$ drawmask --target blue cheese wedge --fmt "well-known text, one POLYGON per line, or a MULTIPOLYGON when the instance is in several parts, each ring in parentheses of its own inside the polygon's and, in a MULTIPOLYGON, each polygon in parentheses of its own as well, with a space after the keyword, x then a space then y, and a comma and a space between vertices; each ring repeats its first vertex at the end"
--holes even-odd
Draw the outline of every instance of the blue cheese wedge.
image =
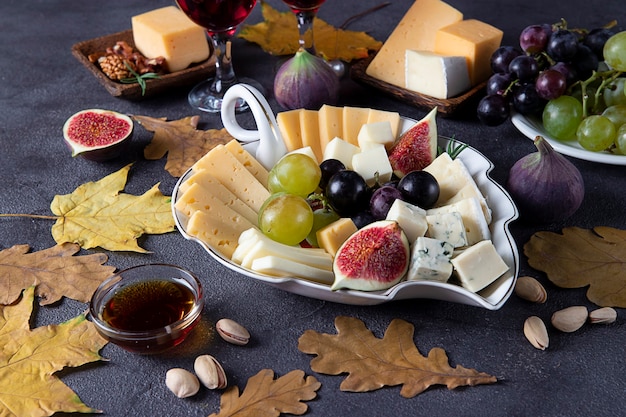
POLYGON ((427 210, 427 215, 432 215, 444 213, 457 212, 461 214, 466 233, 468 245, 473 245, 483 240, 487 240, 491 239, 491 234, 486 220, 483 213, 481 205, 477 198, 472 197, 461 200, 452 204, 427 210))
POLYGON ((418 238, 425 235, 428 229, 428 224, 426 218, 426 210, 399 199, 396 199, 390 208, 386 217, 386 220, 392 220, 398 223, 405 233, 410 244, 413 245, 418 238))
POLYGON ((484 240, 468 248, 451 259, 451 262, 462 286, 472 292, 478 292, 493 282, 510 269, 498 253, 493 243, 489 240, 484 240))
POLYGON ((455 248, 464 247, 468 245, 467 235, 465 229, 461 213, 455 211, 447 213, 438 213, 425 216, 428 226, 428 231, 427 233, 429 237, 450 243, 455 248))
POLYGON ((411 261, 407 275, 407 280, 424 280, 446 282, 450 277, 453 271, 453 267, 451 260, 454 248, 450 243, 440 240, 427 237, 418 237, 412 249, 411 261))

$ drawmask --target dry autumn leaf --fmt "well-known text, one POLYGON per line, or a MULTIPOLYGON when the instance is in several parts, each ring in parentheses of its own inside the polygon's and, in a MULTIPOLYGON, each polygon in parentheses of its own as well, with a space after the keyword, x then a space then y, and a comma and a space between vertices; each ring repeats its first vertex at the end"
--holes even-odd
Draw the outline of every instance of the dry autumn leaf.
MULTIPOLYGON (((292 11, 280 12, 273 8, 267 2, 261 2, 262 12, 265 21, 254 25, 244 25, 237 36, 260 45, 263 50, 274 55, 290 55, 295 54, 299 47, 298 38, 298 32, 295 15, 292 11)), ((370 51, 378 51, 383 44, 363 32, 350 31, 336 28, 316 17, 313 31, 316 52, 328 60, 338 59, 349 62, 355 59, 367 58, 370 51)))
POLYGON ((209 151, 219 144, 225 144, 234 138, 224 129, 197 130, 199 116, 194 116, 172 121, 144 116, 132 116, 134 120, 141 124, 145 129, 154 133, 151 143, 144 148, 144 157, 149 160, 157 160, 163 158, 167 152, 168 157, 165 168, 173 177, 180 177, 198 160, 209 151))
POLYGON ((562 288, 581 288, 589 285, 587 296, 590 301, 602 307, 626 307, 626 231, 608 227, 597 227, 593 230, 571 227, 563 229, 561 234, 546 231, 535 233, 524 247, 524 253, 528 258, 529 266, 546 273, 551 282, 562 288))
POLYGON ((338 331, 337 335, 323 334, 308 330, 300 337, 298 348, 305 353, 318 355, 311 362, 311 369, 316 372, 333 375, 344 373, 350 374, 340 385, 341 391, 363 392, 375 390, 385 386, 403 385, 400 394, 406 398, 411 398, 421 393, 434 384, 445 385, 450 389, 469 385, 488 384, 496 382, 496 377, 460 366, 450 367, 445 351, 440 348, 433 348, 426 357, 422 356, 413 342, 414 325, 396 318, 391 322, 382 339, 376 338, 363 322, 355 318, 345 317, 336 317, 335 324, 338 331))
POLYGON ((276 417, 283 413, 303 415, 309 407, 301 401, 313 400, 316 396, 316 392, 322 385, 312 376, 305 377, 304 371, 294 370, 275 380, 273 371, 269 369, 264 369, 249 379, 243 392, 239 396, 239 389, 235 386, 228 388, 221 397, 219 414, 211 414, 211 417, 228 417, 232 416, 245 417, 276 417))
POLYGON ((0 307, 0 338, 2 345, 0 352, 0 416, 48 416, 58 412, 75 412, 90 413, 101 412, 84 404, 75 393, 53 374, 66 367, 75 367, 91 362, 102 360, 98 352, 107 342, 99 336, 92 323, 83 315, 78 316, 59 325, 50 325, 30 330, 29 322, 33 306, 35 287, 29 287, 24 293, 20 302, 14 305, 0 307))
POLYGON ((159 191, 157 184, 140 196, 119 193, 124 189, 131 164, 95 182, 86 183, 80 186, 71 194, 55 196, 51 204, 51 210, 58 218, 52 229, 52 235, 57 243, 73 242, 86 249, 96 247, 114 251, 131 251, 143 253, 148 252, 137 245, 137 238, 143 234, 159 234, 174 231, 175 225, 171 209, 171 197, 165 196, 159 191))
POLYGON ((40 299, 40 305, 50 305, 65 296, 87 304, 98 285, 115 271, 115 267, 102 265, 108 260, 107 255, 102 253, 74 256, 80 249, 79 245, 71 243, 65 243, 37 252, 29 253, 30 247, 26 245, 16 245, 10 248, 0 251, 0 304, 6 305, 15 302, 19 297, 23 289, 36 285, 36 294, 40 299))

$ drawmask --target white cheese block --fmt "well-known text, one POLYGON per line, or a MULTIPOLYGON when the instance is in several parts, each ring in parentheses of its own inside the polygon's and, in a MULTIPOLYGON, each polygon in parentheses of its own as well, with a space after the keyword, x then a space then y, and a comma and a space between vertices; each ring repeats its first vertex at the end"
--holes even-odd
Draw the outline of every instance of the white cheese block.
POLYGON ((448 205, 427 210, 427 215, 433 215, 441 213, 458 212, 461 214, 467 237, 468 245, 473 245, 483 240, 490 240, 491 234, 480 204, 476 198, 467 198, 448 205))
POLYGON ((298 149, 296 149, 290 152, 288 152, 288 154, 297 153, 306 155, 310 157, 311 159, 317 163, 319 163, 319 162, 316 155, 313 150, 310 146, 306 146, 298 149))
POLYGON ((449 243, 455 248, 464 247, 468 245, 467 235, 464 226, 463 220, 461 214, 458 212, 450 212, 448 213, 438 213, 426 216, 426 220, 428 224, 428 236, 431 238, 441 240, 449 243))
POLYGON ((477 292, 489 285, 506 272, 509 268, 497 252, 496 248, 490 240, 486 240, 475 244, 450 260, 458 277, 463 287, 473 292, 477 292))
POLYGON ((357 138, 359 146, 362 151, 366 150, 377 144, 381 144, 385 146, 386 149, 390 149, 396 141, 392 131, 391 124, 387 121, 382 121, 380 122, 366 123, 361 128, 357 138))
POLYGON ((361 151, 359 147, 350 143, 338 137, 336 137, 329 142, 324 150, 324 160, 333 159, 341 161, 347 169, 352 169, 352 162, 353 156, 361 151))
POLYGON ((251 269, 254 271, 280 277, 298 277, 330 285, 334 280, 334 272, 305 265, 296 261, 289 260, 275 256, 265 256, 256 259, 252 262, 251 269))
POLYGON ((465 57, 459 56, 443 56, 427 51, 406 50, 405 55, 405 87, 409 90, 441 99, 447 99, 458 95, 470 89, 471 86, 467 64, 465 57))
POLYGON ((396 199, 390 208, 386 217, 386 220, 393 220, 397 222, 405 233, 410 244, 413 245, 419 236, 424 236, 428 228, 428 224, 426 220, 426 210, 399 199, 396 199))
POLYGON ((378 144, 365 151, 355 154, 352 159, 352 168, 363 177, 368 185, 369 186, 373 186, 376 182, 377 178, 381 184, 390 180, 393 172, 393 169, 389 161, 387 153, 384 145, 378 144))
POLYGON ((453 266, 450 260, 454 249, 450 243, 443 241, 426 237, 418 237, 412 249, 412 253, 411 260, 407 276, 407 280, 425 280, 445 282, 450 278, 453 270, 453 266))

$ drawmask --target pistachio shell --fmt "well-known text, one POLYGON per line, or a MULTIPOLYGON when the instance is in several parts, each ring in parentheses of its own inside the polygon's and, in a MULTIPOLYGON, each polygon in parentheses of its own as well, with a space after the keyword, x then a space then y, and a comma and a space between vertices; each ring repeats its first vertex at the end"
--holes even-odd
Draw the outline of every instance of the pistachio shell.
POLYGON ((549 343, 549 339, 546 326, 544 322, 538 316, 532 316, 527 318, 524 324, 524 334, 529 341, 535 348, 539 349, 544 350, 548 347, 549 343))
POLYGON ((197 376, 205 387, 209 389, 224 389, 227 385, 227 380, 225 372, 220 363, 212 356, 207 354, 208 355, 202 355, 197 357, 194 362, 194 370, 197 376))
POLYGON ((198 378, 193 373, 181 368, 172 368, 166 372, 166 378, 165 382, 167 387, 179 398, 186 398, 194 395, 199 391, 200 385, 198 378))
POLYGON ((226 341, 233 344, 240 345, 246 345, 249 341, 250 337, 250 333, 243 326, 236 322, 230 319, 220 319, 216 324, 216 329, 219 335, 226 341))
POLYGON ((610 307, 604 307, 591 311, 589 314, 589 322, 593 324, 609 324, 615 322, 617 318, 617 311, 610 307))
POLYGON ((584 306, 573 306, 555 312, 552 316, 551 321, 552 325, 559 330, 565 332, 573 332, 581 328, 588 318, 588 309, 584 306))
POLYGON ((515 287, 515 293, 521 298, 531 302, 540 303, 545 303, 547 299, 547 293, 545 289, 541 283, 533 277, 527 276, 523 276, 518 278, 515 287))

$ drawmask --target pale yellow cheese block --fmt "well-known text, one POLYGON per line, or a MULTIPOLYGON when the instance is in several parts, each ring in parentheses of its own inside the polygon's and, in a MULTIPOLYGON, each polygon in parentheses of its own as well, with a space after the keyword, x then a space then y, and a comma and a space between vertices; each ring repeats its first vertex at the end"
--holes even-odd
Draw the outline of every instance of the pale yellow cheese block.
POLYGON ((334 257, 341 246, 351 235, 357 231, 357 228, 353 221, 349 218, 340 218, 334 222, 320 229, 316 233, 319 247, 324 249, 334 257))
POLYGON ((190 20, 181 10, 174 6, 168 6, 131 17, 131 23, 135 48, 148 58, 164 57, 169 71, 174 72, 187 68, 191 64, 207 60, 210 52, 206 34, 204 29, 190 20))
POLYGON ((397 86, 403 88, 405 87, 405 51, 409 49, 414 50, 433 51, 435 46, 435 38, 437 30, 463 19, 462 13, 451 6, 439 0, 416 0, 392 32, 366 70, 367 75, 397 86))
POLYGON ((302 137, 300 123, 300 114, 304 109, 296 109, 278 113, 276 117, 277 123, 284 142, 288 151, 291 151, 302 148, 302 137))
POLYGON ((198 161, 194 165, 192 170, 197 171, 207 170, 213 176, 238 198, 244 202, 258 214, 262 205, 271 193, 258 181, 234 155, 228 151, 224 145, 218 145, 210 151, 198 161))
POLYGON ((241 233, 254 226, 244 218, 225 206, 220 208, 213 208, 210 212, 202 211, 195 211, 189 219, 187 226, 187 233, 197 238, 207 244, 220 253, 226 258, 230 259, 238 244, 238 240, 241 233))
POLYGON ((302 144, 303 147, 310 147, 313 152, 318 163, 323 160, 323 153, 320 141, 320 131, 319 126, 318 111, 312 110, 304 110, 299 113, 302 144))
POLYGON ((397 139, 400 133, 401 122, 401 118, 398 112, 387 111, 375 109, 369 109, 368 115, 367 124, 380 122, 384 121, 388 121, 390 123, 393 137, 397 139))
POLYGON ((238 141, 233 139, 225 145, 226 149, 234 155, 244 166, 250 173, 252 173, 255 177, 263 186, 267 188, 269 171, 262 165, 247 151, 246 151, 238 141))
POLYGON ((476 85, 488 79, 492 72, 490 64, 490 58, 494 51, 500 46, 503 36, 503 32, 499 29, 486 23, 473 19, 469 19, 463 21, 457 22, 437 30, 435 41, 434 52, 438 54, 450 56, 464 56, 466 59, 471 84, 476 85))
POLYGON ((343 108, 324 104, 319 110, 318 114, 319 124, 320 146, 323 152, 324 151, 329 142, 336 137, 342 138, 343 134, 343 108))
POLYGON ((369 108, 352 107, 346 106, 343 109, 343 139, 347 142, 359 147, 358 140, 358 135, 362 126, 367 123, 369 112, 369 108))

